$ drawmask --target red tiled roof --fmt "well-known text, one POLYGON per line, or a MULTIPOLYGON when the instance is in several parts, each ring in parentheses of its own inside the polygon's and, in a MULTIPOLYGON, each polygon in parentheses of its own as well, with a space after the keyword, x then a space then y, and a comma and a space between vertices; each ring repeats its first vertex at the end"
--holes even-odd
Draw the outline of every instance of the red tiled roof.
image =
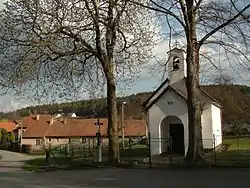
POLYGON ((18 125, 16 123, 9 121, 5 121, 7 122, 0 122, 0 129, 4 129, 8 131, 6 132, 10 132, 14 130, 13 129, 18 125))
POLYGON ((36 116, 29 116, 24 118, 22 122, 22 126, 25 127, 27 127, 27 130, 24 132, 23 137, 44 137, 49 127, 49 123, 51 116, 49 115, 39 115, 39 119, 37 121, 36 116))
MULTIPOLYGON (((47 115, 48 116, 42 118, 41 114, 39 120, 34 120, 36 123, 33 122, 32 126, 29 127, 25 132, 23 136, 23 138, 28 137, 45 137, 43 136, 50 137, 81 137, 85 136, 88 137, 92 136, 96 136, 97 128, 95 124, 97 120, 95 119, 74 119, 70 118, 66 118, 64 122, 62 118, 55 119, 52 125, 49 124, 50 119, 51 117, 47 115)), ((146 122, 143 120, 125 120, 124 123, 125 130, 124 132, 125 136, 142 136, 146 135, 146 122)), ((101 132, 103 136, 107 136, 108 119, 100 119, 100 122, 104 124, 102 125, 101 126, 101 132)))

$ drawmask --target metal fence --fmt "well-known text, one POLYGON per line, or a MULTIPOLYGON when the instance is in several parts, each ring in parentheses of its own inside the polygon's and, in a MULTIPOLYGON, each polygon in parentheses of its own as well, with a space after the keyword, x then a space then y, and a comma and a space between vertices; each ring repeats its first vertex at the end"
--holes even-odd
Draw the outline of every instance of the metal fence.
MULTIPOLYGON (((130 165, 135 165, 147 167, 164 166, 168 166, 177 164, 180 165, 184 163, 186 151, 189 144, 187 140, 177 140, 173 140, 170 138, 153 138, 149 137, 145 138, 140 137, 136 138, 125 138, 124 142, 120 138, 120 160, 121 164, 130 165)), ((203 139, 204 154, 204 158, 209 165, 241 166, 250 166, 250 137, 223 137, 223 144, 216 145, 217 140, 221 138, 219 135, 218 138, 214 137, 214 139, 203 139)), ((51 147, 50 164, 57 165, 74 165, 78 166, 90 164, 96 164, 100 162, 104 163, 108 161, 108 144, 102 144, 100 149, 96 143, 92 145, 80 143, 69 143, 71 144, 60 145, 56 147, 51 147), (101 152, 101 160, 100 157, 99 152, 101 152)))
POLYGON ((229 166, 246 167, 250 167, 250 137, 248 136, 229 136, 223 138, 223 144, 220 148, 216 149, 216 153, 214 164, 215 162, 215 165, 229 166))

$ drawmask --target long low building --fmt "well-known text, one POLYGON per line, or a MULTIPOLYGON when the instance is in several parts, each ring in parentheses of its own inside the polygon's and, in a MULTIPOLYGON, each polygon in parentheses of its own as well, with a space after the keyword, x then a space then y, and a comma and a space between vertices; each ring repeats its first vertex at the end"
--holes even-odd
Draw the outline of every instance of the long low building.
MULTIPOLYGON (((95 124, 98 119, 79 119, 62 117, 56 118, 50 115, 37 115, 33 116, 25 117, 22 122, 22 126, 21 126, 24 132, 22 136, 21 143, 23 145, 31 145, 35 149, 39 149, 47 144, 51 144, 52 146, 56 146, 62 144, 66 144, 72 141, 76 141, 82 143, 94 145, 96 141, 96 137, 97 127, 95 124)), ((124 120, 124 137, 129 138, 127 137, 139 138, 144 137, 147 133, 147 128, 145 120, 138 120, 130 119, 128 120, 124 120)), ((107 143, 108 121, 107 119, 100 119, 101 125, 100 131, 103 138, 103 144, 107 143)), ((121 127, 118 122, 119 132, 119 136, 122 136, 122 131, 121 127)))

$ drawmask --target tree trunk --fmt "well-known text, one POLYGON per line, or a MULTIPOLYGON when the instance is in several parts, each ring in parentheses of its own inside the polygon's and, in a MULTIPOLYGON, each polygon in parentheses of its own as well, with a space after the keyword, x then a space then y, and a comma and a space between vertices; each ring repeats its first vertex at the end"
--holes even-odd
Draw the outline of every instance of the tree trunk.
POLYGON ((119 139, 118 135, 117 116, 117 107, 116 90, 116 86, 115 77, 113 71, 113 67, 111 63, 108 64, 111 65, 107 67, 109 67, 106 72, 107 84, 107 95, 108 115, 108 126, 109 146, 109 161, 112 165, 116 165, 119 164, 120 160, 119 151, 119 139))
POLYGON ((187 102, 188 108, 188 118, 189 124, 188 122, 189 132, 189 142, 188 151, 186 156, 186 160, 188 163, 195 164, 202 160, 203 160, 204 153, 203 148, 202 132, 201 119, 201 103, 199 97, 200 96, 199 77, 198 64, 199 62, 197 50, 192 50, 192 47, 188 47, 187 52, 187 72, 188 70, 186 84, 188 96, 187 102))
POLYGON ((202 134, 201 117, 201 103, 200 98, 199 75, 199 45, 197 41, 196 34, 195 25, 196 25, 194 8, 193 1, 188 1, 187 8, 187 16, 186 20, 187 24, 186 32, 187 42, 187 55, 186 59, 187 63, 187 78, 186 83, 188 98, 187 96, 188 114, 188 118, 189 124, 188 122, 189 132, 189 143, 188 150, 185 160, 190 164, 196 164, 203 160, 204 153, 203 146, 202 134))

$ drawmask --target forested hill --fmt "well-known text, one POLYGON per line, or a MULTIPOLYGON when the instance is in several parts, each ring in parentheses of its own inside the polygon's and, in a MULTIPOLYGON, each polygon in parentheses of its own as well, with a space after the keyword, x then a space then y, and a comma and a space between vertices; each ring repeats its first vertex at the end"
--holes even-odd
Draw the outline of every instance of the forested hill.
MULTIPOLYGON (((223 120, 226 121, 238 120, 241 121, 247 121, 250 117, 250 87, 239 85, 208 85, 201 87, 210 94, 216 99, 223 105, 223 120)), ((78 116, 82 116, 86 118, 96 117, 96 113, 101 117, 107 117, 107 110, 106 99, 99 99, 97 100, 88 100, 78 101, 70 103, 65 103, 49 105, 45 105, 25 108, 9 113, 1 115, 9 119, 17 119, 23 116, 27 116, 31 113, 38 111, 51 114, 58 113, 59 109, 65 113, 75 112, 78 116)), ((133 118, 138 119, 143 118, 143 110, 142 105, 145 100, 153 93, 151 92, 144 93, 140 93, 122 98, 118 98, 119 103, 118 106, 118 114, 120 114, 121 108, 121 102, 126 101, 127 103, 124 109, 125 118, 133 118)))

